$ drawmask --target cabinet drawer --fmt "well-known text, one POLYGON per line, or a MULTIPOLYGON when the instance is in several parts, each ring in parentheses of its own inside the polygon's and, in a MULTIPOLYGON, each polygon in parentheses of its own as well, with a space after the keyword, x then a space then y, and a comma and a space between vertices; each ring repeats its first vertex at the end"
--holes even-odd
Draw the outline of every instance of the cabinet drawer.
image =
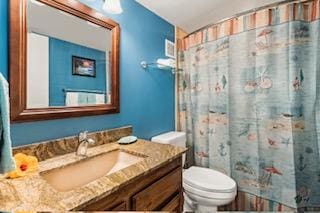
POLYGON ((144 210, 150 211, 155 210, 165 204, 166 200, 170 197, 178 192, 181 188, 182 175, 182 171, 181 168, 178 168, 168 174, 142 191, 133 196, 132 200, 133 210, 143 211, 144 210))
POLYGON ((179 212, 180 208, 180 196, 181 198, 180 194, 178 194, 161 209, 161 211, 177 212, 179 212))

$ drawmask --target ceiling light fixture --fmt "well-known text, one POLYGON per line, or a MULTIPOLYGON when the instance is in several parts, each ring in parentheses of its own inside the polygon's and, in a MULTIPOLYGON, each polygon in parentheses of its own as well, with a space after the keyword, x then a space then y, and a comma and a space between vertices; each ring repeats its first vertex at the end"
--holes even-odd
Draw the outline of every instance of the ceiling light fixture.
POLYGON ((104 2, 103 7, 102 7, 105 12, 112 14, 121 14, 123 11, 120 1, 121 0, 104 0, 104 2))

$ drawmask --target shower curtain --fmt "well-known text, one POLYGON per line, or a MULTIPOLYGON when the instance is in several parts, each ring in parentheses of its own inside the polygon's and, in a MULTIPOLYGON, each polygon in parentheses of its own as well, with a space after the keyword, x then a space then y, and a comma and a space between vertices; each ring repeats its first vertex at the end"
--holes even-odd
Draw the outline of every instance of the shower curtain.
POLYGON ((179 42, 179 64, 183 70, 179 75, 179 123, 181 130, 187 132, 188 144, 192 155, 188 155, 188 164, 216 169, 229 175, 237 182, 239 191, 245 192, 295 208, 304 207, 320 207, 320 69, 320 0, 315 0, 302 3, 289 3, 225 21, 192 34, 179 42))

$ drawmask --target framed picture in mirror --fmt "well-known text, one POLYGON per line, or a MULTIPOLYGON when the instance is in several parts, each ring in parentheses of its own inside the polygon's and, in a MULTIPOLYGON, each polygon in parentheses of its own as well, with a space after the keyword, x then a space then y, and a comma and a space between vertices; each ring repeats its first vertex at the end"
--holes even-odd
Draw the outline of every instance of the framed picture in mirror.
POLYGON ((85 76, 92 77, 96 77, 96 61, 92 59, 85 58, 76 56, 72 56, 72 74, 75 75, 85 76))

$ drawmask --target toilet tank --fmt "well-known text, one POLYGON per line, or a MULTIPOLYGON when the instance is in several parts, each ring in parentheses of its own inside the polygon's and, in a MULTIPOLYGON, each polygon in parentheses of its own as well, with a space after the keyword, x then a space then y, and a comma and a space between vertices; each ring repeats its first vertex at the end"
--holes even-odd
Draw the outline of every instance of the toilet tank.
MULTIPOLYGON (((163 144, 168 144, 185 148, 186 146, 186 133, 184 132, 175 132, 171 131, 173 132, 169 132, 156 136, 152 137, 151 141, 163 144)), ((184 153, 183 156, 182 165, 184 165, 186 156, 184 153)))

